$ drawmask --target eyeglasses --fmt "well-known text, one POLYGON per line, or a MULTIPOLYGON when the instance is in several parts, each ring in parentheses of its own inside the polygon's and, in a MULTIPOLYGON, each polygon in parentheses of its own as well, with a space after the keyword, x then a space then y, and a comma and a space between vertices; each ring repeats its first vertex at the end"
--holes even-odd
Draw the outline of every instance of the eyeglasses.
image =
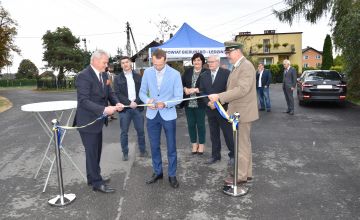
POLYGON ((207 61, 207 63, 214 63, 218 61, 216 61, 207 61))

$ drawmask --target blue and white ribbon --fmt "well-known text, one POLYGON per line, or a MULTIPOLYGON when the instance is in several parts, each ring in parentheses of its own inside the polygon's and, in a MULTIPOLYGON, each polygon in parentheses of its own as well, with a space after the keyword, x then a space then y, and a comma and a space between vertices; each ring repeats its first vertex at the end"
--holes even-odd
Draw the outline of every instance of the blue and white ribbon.
POLYGON ((214 102, 214 105, 222 117, 228 121, 228 122, 232 124, 233 131, 235 131, 237 128, 239 122, 237 118, 233 115, 230 115, 230 117, 223 107, 219 101, 215 101, 217 102, 214 102))

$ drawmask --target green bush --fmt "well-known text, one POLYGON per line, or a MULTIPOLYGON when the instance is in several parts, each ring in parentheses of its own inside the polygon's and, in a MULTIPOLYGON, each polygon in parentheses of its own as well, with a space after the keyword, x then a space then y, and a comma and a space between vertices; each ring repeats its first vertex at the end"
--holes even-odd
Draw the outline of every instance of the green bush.
POLYGON ((307 70, 318 70, 318 68, 312 67, 303 67, 302 71, 303 69, 303 72, 307 70))
POLYGON ((178 62, 180 61, 170 61, 172 62, 168 62, 168 65, 180 72, 180 74, 183 74, 185 70, 184 65, 183 67, 183 63, 182 61, 178 62))
POLYGON ((75 85, 75 80, 73 79, 65 79, 56 81, 55 79, 41 79, 37 80, 37 89, 43 90, 54 89, 73 89, 75 85))
MULTIPOLYGON (((271 73, 272 77, 271 82, 274 83, 282 83, 283 81, 283 76, 284 68, 282 64, 271 64, 269 65, 264 65, 265 69, 269 69, 271 73)), ((295 68, 298 74, 298 65, 294 64, 296 65, 290 65, 295 68)))
POLYGON ((332 70, 334 70, 340 73, 344 72, 343 71, 343 66, 333 66, 329 69, 332 70))

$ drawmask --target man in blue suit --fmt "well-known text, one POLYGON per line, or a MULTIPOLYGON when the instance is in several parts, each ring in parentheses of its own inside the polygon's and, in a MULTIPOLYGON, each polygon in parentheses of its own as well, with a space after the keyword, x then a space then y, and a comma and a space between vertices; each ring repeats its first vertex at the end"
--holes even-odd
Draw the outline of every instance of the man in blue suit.
POLYGON ((271 81, 271 74, 269 70, 265 69, 264 70, 264 66, 263 62, 258 64, 258 69, 256 73, 256 83, 257 93, 260 105, 259 111, 265 111, 270 112, 271 110, 271 106, 269 92, 269 88, 271 81))
MULTIPOLYGON (((89 66, 82 71, 81 71, 76 80, 77 94, 77 101, 78 99, 77 109, 74 121, 74 125, 81 126, 91 123, 103 115, 108 116, 114 114, 114 112, 123 110, 123 105, 118 100, 111 88, 105 69, 107 67, 109 55, 105 51, 97 50, 92 54, 89 66), (108 106, 109 101, 114 106, 108 106)), ((102 131, 103 125, 107 123, 107 117, 103 117, 103 118, 86 127, 78 129, 85 149, 86 157, 86 169, 88 185, 92 185, 94 191, 99 191, 105 193, 110 193, 116 191, 106 184, 110 179, 103 179, 101 175, 100 162, 102 147, 102 131)))
POLYGON ((177 157, 176 146, 176 121, 177 115, 175 106, 182 101, 170 102, 166 102, 172 100, 181 100, 183 96, 182 83, 180 73, 166 64, 166 52, 160 49, 156 49, 152 54, 152 59, 153 67, 146 69, 143 76, 139 94, 140 99, 145 103, 150 104, 146 111, 147 125, 147 129, 150 143, 152 158, 153 172, 154 172, 150 179, 145 182, 148 184, 154 183, 158 180, 163 178, 162 160, 160 147, 161 129, 164 128, 167 142, 168 174, 170 185, 174 188, 180 187, 176 177, 177 157))

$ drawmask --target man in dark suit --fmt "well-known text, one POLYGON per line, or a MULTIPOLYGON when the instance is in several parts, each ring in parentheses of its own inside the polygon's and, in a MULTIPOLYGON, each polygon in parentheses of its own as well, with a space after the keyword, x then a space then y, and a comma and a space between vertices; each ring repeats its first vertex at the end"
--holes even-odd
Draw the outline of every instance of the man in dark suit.
POLYGON ((145 149, 144 122, 144 117, 142 113, 144 108, 145 107, 137 107, 138 104, 143 104, 139 97, 139 92, 141 84, 141 78, 142 78, 139 74, 132 70, 131 61, 129 57, 124 56, 119 59, 123 71, 115 77, 114 83, 114 87, 115 93, 121 103, 125 104, 130 106, 130 108, 124 110, 119 113, 120 121, 120 126, 121 130, 120 139, 123 155, 123 161, 128 161, 128 130, 132 119, 136 130, 138 138, 138 144, 140 152, 140 157, 144 157, 147 156, 147 152, 145 149))
MULTIPOLYGON (((234 163, 234 148, 233 133, 231 124, 226 121, 215 108, 214 104, 206 97, 203 100, 209 108, 206 109, 210 131, 210 135, 212 144, 212 154, 211 158, 207 162, 207 164, 213 164, 221 159, 221 150, 220 131, 220 127, 223 133, 226 144, 229 150, 229 155, 228 153, 230 159, 229 163, 230 165, 234 163)), ((226 86, 230 71, 226 69, 220 68, 220 60, 219 56, 209 56, 208 60, 209 70, 204 73, 201 77, 200 82, 200 91, 204 94, 214 94, 220 93, 226 91, 226 86)), ((222 106, 227 110, 227 103, 222 106)))
POLYGON ((123 105, 118 100, 112 90, 106 73, 104 73, 108 63, 109 56, 105 51, 97 50, 92 54, 89 66, 82 71, 81 71, 76 80, 77 94, 77 101, 78 99, 77 109, 74 121, 74 125, 78 126, 82 126, 92 122, 102 116, 102 119, 98 120, 94 123, 86 127, 78 129, 85 149, 86 157, 86 168, 88 185, 92 185, 94 191, 99 191, 105 193, 110 193, 116 191, 106 184, 110 179, 103 179, 101 175, 100 162, 102 147, 102 130, 104 123, 107 123, 107 116, 123 109, 123 105), (108 106, 109 101, 113 106, 108 106))
POLYGON ((287 110, 283 113, 287 113, 291 115, 294 115, 294 104, 293 91, 295 90, 296 84, 297 76, 295 68, 291 67, 290 65, 290 61, 288 60, 284 60, 283 63, 284 68, 283 81, 283 90, 287 104, 287 110))
POLYGON ((264 68, 264 64, 259 62, 258 66, 258 70, 256 73, 256 77, 257 93, 260 105, 260 106, 259 110, 262 111, 266 110, 268 112, 272 111, 271 110, 271 106, 269 92, 269 88, 271 81, 271 74, 269 70, 265 69, 264 68))

